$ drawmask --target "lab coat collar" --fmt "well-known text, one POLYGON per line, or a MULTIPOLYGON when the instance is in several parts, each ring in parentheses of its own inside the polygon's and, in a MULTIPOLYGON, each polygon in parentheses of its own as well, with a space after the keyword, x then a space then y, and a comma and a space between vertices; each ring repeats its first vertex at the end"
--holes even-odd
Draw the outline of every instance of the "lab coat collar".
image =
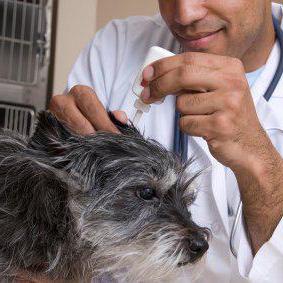
POLYGON ((276 112, 272 110, 271 101, 274 97, 282 96, 283 99, 282 86, 281 88, 282 82, 282 77, 276 88, 269 102, 266 101, 263 95, 265 93, 273 78, 277 69, 280 56, 280 49, 279 44, 277 41, 271 53, 269 58, 263 71, 251 89, 252 96, 256 107, 257 115, 264 129, 267 131, 271 129, 278 129, 283 130, 283 120, 276 116, 276 112))
POLYGON ((278 42, 277 40, 272 50, 264 68, 264 69, 253 85, 251 89, 251 93, 254 101, 254 104, 257 106, 259 102, 268 88, 276 72, 278 66, 280 55, 280 47, 278 42))
MULTIPOLYGON (((283 130, 283 121, 276 113, 272 108, 271 102, 274 97, 283 97, 283 91, 282 93, 283 85, 283 79, 282 77, 272 95, 271 99, 268 103, 263 96, 271 82, 276 72, 280 58, 281 52, 279 42, 277 41, 274 46, 271 52, 263 71, 251 89, 251 91, 256 108, 257 114, 263 128, 267 131, 272 129, 283 130)), ((277 4, 273 2, 273 15, 279 20, 281 24, 281 28, 283 28, 283 23, 282 19, 283 17, 283 10, 282 5, 277 4)))
MULTIPOLYGON (((276 72, 278 65, 280 57, 280 46, 278 41, 277 40, 271 52, 267 61, 264 69, 254 84, 251 89, 252 97, 253 95, 254 104, 257 106, 259 102, 268 88, 276 72)), ((283 15, 283 6, 277 3, 272 3, 272 11, 273 15, 281 24, 281 28, 283 28, 283 23, 282 19, 283 15)), ((276 94, 279 90, 278 86, 273 94, 273 95, 277 95, 276 94)))

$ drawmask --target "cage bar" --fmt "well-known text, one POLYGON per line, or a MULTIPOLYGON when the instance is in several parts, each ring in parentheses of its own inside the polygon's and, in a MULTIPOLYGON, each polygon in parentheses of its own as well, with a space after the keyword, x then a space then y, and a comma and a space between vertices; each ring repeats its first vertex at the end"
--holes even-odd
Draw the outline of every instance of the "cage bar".
POLYGON ((21 135, 29 137, 33 133, 35 121, 35 110, 33 107, 29 106, 15 105, 7 103, 1 102, 0 103, 0 127, 9 130, 20 133, 21 135))

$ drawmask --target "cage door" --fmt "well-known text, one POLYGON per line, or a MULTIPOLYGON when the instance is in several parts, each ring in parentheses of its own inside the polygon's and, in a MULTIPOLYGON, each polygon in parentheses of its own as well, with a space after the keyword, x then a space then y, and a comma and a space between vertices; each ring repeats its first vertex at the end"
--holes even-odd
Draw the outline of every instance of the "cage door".
POLYGON ((47 25, 46 22, 47 18, 46 11, 48 0, 0 0, 0 82, 23 85, 32 85, 36 84, 38 79, 39 65, 44 55, 45 49, 46 37, 45 39, 47 25))

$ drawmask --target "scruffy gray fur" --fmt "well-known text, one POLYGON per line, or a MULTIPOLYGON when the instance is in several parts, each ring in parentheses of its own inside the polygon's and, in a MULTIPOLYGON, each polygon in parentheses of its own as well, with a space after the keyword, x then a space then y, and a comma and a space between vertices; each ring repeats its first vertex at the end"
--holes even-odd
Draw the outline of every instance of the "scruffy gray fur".
POLYGON ((183 164, 178 157, 153 140, 146 140, 132 125, 123 125, 110 116, 122 134, 116 134, 100 132, 86 137, 75 135, 49 112, 41 112, 34 136, 28 140, 6 131, 2 131, 0 137, 0 282, 10 282, 23 272, 31 276, 43 276, 51 280, 74 280, 78 282, 86 282, 92 277, 98 277, 106 273, 123 282, 152 282, 165 279, 180 266, 196 262, 208 249, 208 230, 194 224, 187 208, 194 200, 196 194, 191 185, 195 176, 190 176, 189 163, 183 164))

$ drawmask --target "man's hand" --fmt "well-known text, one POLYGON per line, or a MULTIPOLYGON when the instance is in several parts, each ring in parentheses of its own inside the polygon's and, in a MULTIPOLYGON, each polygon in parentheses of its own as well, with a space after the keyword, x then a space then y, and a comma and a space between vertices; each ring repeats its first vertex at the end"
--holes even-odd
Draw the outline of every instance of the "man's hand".
MULTIPOLYGON (((169 94, 173 94, 177 95, 177 109, 182 115, 180 122, 180 127, 182 131, 190 135, 203 137, 207 142, 212 154, 218 161, 227 166, 235 168, 239 166, 249 168, 253 165, 254 159, 258 157, 258 151, 261 147, 261 140, 267 138, 259 122, 252 99, 242 63, 237 59, 208 54, 196 53, 186 53, 158 61, 152 65, 154 71, 151 70, 152 78, 149 83, 150 91, 150 97, 144 101, 150 103, 159 100, 169 94)), ((144 73, 145 80, 148 80, 147 74, 150 72, 147 68, 144 73)), ((148 97, 148 89, 142 94, 148 97)))
POLYGON ((211 154, 220 162, 233 170, 237 178, 244 205, 244 211, 253 246, 255 252, 269 239, 282 216, 283 210, 283 174, 275 168, 283 168, 282 160, 259 122, 247 80, 246 80, 244 67, 240 60, 233 58, 201 53, 185 53, 160 60, 145 69, 143 74, 145 82, 149 84, 142 94, 142 98, 145 103, 150 103, 160 100, 167 95, 172 94, 176 95, 176 107, 182 116, 180 120, 180 129, 189 135, 202 137, 207 141, 211 154), (276 204, 276 210, 270 208, 276 204))
MULTIPOLYGON (((95 133, 97 131, 107 131, 117 133, 119 133, 118 129, 115 126, 111 121, 104 107, 92 89, 86 86, 76 85, 78 86, 73 87, 67 95, 57 95, 52 97, 49 108, 56 116, 59 119, 68 125, 75 132, 82 135, 87 135, 95 133)), ((113 114, 117 120, 123 123, 127 123, 127 117, 124 111, 114 111, 113 114)))

